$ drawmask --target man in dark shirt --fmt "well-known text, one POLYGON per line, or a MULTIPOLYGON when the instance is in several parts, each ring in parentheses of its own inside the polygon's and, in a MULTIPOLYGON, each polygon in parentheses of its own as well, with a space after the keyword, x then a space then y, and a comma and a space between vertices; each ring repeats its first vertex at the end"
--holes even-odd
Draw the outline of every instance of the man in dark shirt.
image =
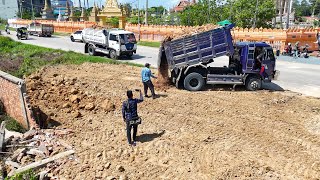
POLYGON ((126 124, 127 133, 127 137, 129 145, 131 145, 135 146, 136 144, 136 139, 138 124, 134 123, 131 123, 140 118, 139 117, 137 110, 137 104, 141 102, 143 102, 143 96, 140 90, 136 90, 140 92, 140 99, 133 98, 133 94, 131 90, 128 90, 127 93, 128 100, 124 101, 122 107, 122 111, 123 119, 126 124), (133 137, 131 140, 131 130, 133 127, 133 137), (132 140, 133 138, 133 142, 132 140))

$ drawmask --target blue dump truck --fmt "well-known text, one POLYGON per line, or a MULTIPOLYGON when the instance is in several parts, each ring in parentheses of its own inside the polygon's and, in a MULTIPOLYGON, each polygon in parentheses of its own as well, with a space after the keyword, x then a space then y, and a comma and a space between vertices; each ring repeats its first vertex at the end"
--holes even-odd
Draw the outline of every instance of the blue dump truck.
POLYGON ((252 91, 261 89, 262 81, 269 82, 277 77, 280 71, 275 71, 275 66, 276 60, 271 46, 263 42, 240 42, 233 44, 233 40, 231 34, 231 30, 234 26, 234 24, 230 24, 215 29, 185 37, 164 42, 162 44, 159 51, 159 57, 158 64, 160 76, 167 78, 175 84, 177 88, 184 88, 191 91, 199 91, 207 84, 222 84, 233 85, 233 89, 238 85, 245 85, 246 89, 252 91), (228 67, 210 67, 209 64, 214 62, 214 58, 222 56, 229 56, 229 63, 228 67))

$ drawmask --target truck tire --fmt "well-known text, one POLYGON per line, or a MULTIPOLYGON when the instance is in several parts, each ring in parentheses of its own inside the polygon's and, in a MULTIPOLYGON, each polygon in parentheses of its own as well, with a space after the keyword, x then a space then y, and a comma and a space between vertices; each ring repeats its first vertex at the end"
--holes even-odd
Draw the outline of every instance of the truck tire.
POLYGON ((75 42, 75 40, 73 36, 71 36, 70 39, 72 42, 75 42))
POLYGON ((245 86, 248 91, 255 91, 261 89, 262 85, 261 79, 257 77, 253 76, 249 77, 246 80, 245 86))
POLYGON ((113 59, 118 59, 118 57, 115 50, 110 50, 110 51, 109 55, 110 53, 110 58, 113 59))
POLYGON ((193 72, 193 73, 188 74, 185 78, 184 81, 184 85, 185 89, 189 90, 190 91, 198 91, 202 89, 205 84, 205 81, 202 75, 198 73, 193 72))
POLYGON ((133 56, 133 52, 131 52, 127 54, 127 57, 131 58, 133 56))
POLYGON ((88 48, 88 52, 90 56, 95 56, 96 54, 95 49, 93 45, 89 45, 88 48))

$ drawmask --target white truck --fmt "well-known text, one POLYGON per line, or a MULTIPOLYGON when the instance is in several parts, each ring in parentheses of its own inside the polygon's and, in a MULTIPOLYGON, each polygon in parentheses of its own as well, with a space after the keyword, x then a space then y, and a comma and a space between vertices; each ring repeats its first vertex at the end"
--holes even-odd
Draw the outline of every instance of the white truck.
POLYGON ((89 55, 93 56, 97 54, 97 53, 101 53, 111 56, 109 57, 113 59, 117 59, 121 56, 124 55, 130 57, 135 53, 136 53, 137 48, 137 44, 135 36, 133 32, 126 31, 121 29, 99 29, 101 30, 91 28, 87 28, 82 31, 83 40, 85 44, 85 53, 89 53, 89 55))
POLYGON ((45 24, 33 22, 34 23, 29 24, 27 28, 29 35, 36 35, 40 37, 43 36, 51 37, 54 32, 54 28, 53 25, 49 24, 45 24))

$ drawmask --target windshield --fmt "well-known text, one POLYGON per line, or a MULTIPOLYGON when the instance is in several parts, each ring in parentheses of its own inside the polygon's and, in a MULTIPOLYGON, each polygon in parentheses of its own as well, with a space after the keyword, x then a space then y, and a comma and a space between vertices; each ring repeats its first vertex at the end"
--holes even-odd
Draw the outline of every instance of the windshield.
POLYGON ((120 40, 121 44, 132 43, 136 43, 136 40, 134 34, 120 34, 120 40))

